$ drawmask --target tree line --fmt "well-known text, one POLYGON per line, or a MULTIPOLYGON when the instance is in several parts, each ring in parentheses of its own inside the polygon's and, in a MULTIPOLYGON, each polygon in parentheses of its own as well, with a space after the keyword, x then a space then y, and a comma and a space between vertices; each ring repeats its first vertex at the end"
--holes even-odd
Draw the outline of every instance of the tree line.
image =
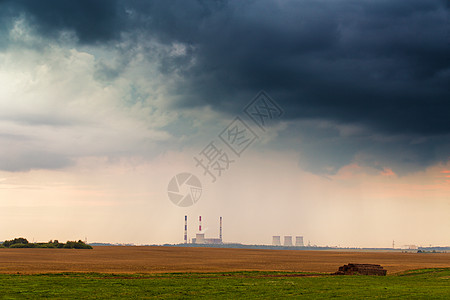
POLYGON ((68 241, 65 243, 61 243, 57 240, 51 240, 46 243, 31 243, 26 239, 21 237, 19 238, 15 238, 11 240, 6 240, 0 244, 0 248, 54 248, 77 249, 92 249, 92 246, 89 245, 80 240, 78 241, 68 241))

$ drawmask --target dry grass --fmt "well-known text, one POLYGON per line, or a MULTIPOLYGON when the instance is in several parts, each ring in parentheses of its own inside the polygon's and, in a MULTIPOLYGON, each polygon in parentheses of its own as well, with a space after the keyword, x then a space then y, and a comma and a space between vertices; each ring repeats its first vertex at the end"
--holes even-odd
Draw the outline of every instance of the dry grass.
POLYGON ((335 272, 339 266, 349 263, 372 263, 381 265, 388 270, 388 274, 414 269, 427 268, 450 267, 450 253, 420 253, 374 252, 306 251, 239 249, 203 248, 160 247, 96 247, 92 250, 58 249, 0 249, 0 273, 30 273, 78 272, 125 273, 200 272, 221 272, 251 270, 268 271, 325 272, 335 272))

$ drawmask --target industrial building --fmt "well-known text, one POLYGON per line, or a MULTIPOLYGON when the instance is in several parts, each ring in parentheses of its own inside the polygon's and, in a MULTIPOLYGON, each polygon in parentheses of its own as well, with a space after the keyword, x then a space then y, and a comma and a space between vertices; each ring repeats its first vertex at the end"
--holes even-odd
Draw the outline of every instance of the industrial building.
MULTIPOLYGON (((195 235, 190 241, 192 244, 215 245, 223 244, 222 230, 223 228, 222 217, 219 218, 219 237, 210 238, 206 237, 206 230, 202 226, 202 216, 199 216, 198 221, 198 231, 195 235)), ((292 235, 285 235, 283 238, 283 243, 282 243, 280 235, 272 236, 272 246, 295 247, 304 247, 304 241, 303 236, 295 236, 295 244, 292 235)), ((188 218, 189 217, 185 216, 184 231, 184 243, 187 244, 189 243, 188 238, 188 218)))
POLYGON ((284 244, 282 245, 287 246, 293 246, 292 241, 292 236, 284 236, 284 244))
MULTIPOLYGON (((221 244, 223 243, 222 238, 222 217, 220 217, 220 221, 219 238, 206 238, 205 235, 205 231, 202 230, 202 219, 200 215, 199 218, 199 229, 197 234, 196 232, 196 237, 192 239, 192 243, 195 244, 221 244)), ((185 216, 185 243, 187 243, 187 216, 185 216)))
POLYGON ((272 241, 272 245, 277 246, 281 246, 281 240, 280 236, 273 236, 272 241))
MULTIPOLYGON (((293 237, 291 236, 284 236, 284 241, 283 246, 294 246, 293 241, 293 237)), ((295 239, 295 246, 300 247, 304 247, 304 245, 303 236, 296 236, 295 239)), ((272 245, 275 246, 281 246, 281 237, 279 236, 272 236, 272 245)))

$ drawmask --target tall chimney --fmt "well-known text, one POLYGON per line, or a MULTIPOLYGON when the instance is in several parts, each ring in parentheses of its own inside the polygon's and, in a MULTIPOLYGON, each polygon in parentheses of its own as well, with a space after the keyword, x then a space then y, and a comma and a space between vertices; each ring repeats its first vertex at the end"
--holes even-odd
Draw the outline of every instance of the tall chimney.
POLYGON ((220 227, 219 238, 222 243, 222 217, 220 217, 220 227))
POLYGON ((187 215, 185 215, 185 219, 184 234, 184 243, 187 244, 187 215))
POLYGON ((202 230, 201 222, 202 220, 201 221, 201 216, 199 216, 199 232, 203 231, 202 230))

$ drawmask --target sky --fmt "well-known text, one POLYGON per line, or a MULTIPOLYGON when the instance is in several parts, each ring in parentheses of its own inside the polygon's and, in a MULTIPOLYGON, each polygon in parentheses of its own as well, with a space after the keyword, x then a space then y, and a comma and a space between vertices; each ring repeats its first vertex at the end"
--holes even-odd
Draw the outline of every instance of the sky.
POLYGON ((42 0, 0 0, 0 240, 22 236, 35 241, 87 239, 91 242, 154 244, 183 242, 184 215, 189 217, 189 238, 194 237, 201 214, 206 237, 218 237, 219 216, 223 216, 223 241, 251 244, 270 244, 274 235, 304 236, 305 244, 350 247, 385 247, 409 245, 450 245, 450 1, 438 0, 352 0, 246 1, 42 0), (180 190, 174 194, 197 197, 190 207, 173 204, 170 181, 184 172, 199 180, 201 190, 179 181, 180 190))

